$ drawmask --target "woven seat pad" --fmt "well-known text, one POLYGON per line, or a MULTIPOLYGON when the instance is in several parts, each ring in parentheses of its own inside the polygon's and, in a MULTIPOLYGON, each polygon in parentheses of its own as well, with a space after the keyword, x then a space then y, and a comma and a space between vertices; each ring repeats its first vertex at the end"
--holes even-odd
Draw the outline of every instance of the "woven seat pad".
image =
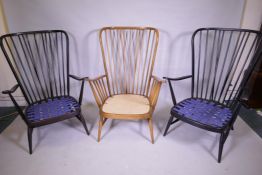
POLYGON ((171 109, 171 113, 175 115, 177 114, 183 117, 183 118, 187 118, 193 121, 210 126, 217 128, 221 128, 228 124, 232 117, 232 113, 230 109, 218 103, 202 99, 190 98, 192 99, 187 99, 182 101, 175 106, 171 109))
POLYGON ((121 95, 115 95, 111 97, 108 98, 102 108, 102 111, 106 113, 117 114, 145 114, 149 112, 150 108, 149 101, 147 97, 139 95, 127 94, 123 94, 121 95))
POLYGON ((56 97, 53 99, 48 99, 47 101, 43 101, 40 103, 33 104, 29 106, 28 107, 26 110, 26 115, 29 121, 34 122, 52 118, 61 116, 65 115, 69 115, 78 110, 80 110, 80 106, 76 100, 72 97, 68 96, 63 96, 65 97, 56 97))

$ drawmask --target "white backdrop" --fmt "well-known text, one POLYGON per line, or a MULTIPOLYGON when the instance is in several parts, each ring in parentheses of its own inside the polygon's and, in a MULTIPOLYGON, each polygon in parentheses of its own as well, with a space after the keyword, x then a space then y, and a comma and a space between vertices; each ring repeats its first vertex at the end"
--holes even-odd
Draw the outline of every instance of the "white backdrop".
MULTIPOLYGON (((10 32, 18 32, 32 30, 57 29, 62 29, 68 31, 70 35, 71 49, 71 73, 77 75, 94 77, 103 73, 103 68, 98 39, 98 31, 101 27, 108 26, 151 26, 160 29, 160 40, 155 67, 154 74, 160 77, 165 76, 179 76, 188 74, 191 70, 191 57, 190 38, 193 31, 200 27, 240 27, 241 20, 244 3, 244 0, 3 0, 4 7, 10 32)), ((179 94, 178 99, 184 98, 189 94, 190 86, 189 82, 185 81, 177 84, 175 91, 179 94)), ((167 85, 163 85, 160 96, 167 101, 171 102, 167 85)), ((94 100, 88 84, 85 89, 85 102, 89 101, 94 102, 94 100)), ((74 88, 78 90, 79 86, 74 82, 74 88)), ((5 87, 11 87, 13 84, 6 84, 5 87)), ((6 77, 14 78, 9 73, 6 77)))

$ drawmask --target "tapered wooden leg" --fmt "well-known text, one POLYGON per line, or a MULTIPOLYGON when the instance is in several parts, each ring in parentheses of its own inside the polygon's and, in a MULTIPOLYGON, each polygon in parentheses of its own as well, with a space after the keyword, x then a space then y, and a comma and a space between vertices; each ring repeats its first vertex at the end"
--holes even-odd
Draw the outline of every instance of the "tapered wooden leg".
POLYGON ((222 162, 221 161, 222 153, 225 140, 224 133, 221 133, 219 145, 218 159, 218 163, 222 162))
POLYGON ((79 119, 83 125, 87 134, 88 136, 89 134, 89 132, 87 128, 85 120, 81 113, 79 115, 79 119))
POLYGON ((152 144, 154 144, 154 140, 153 129, 153 121, 151 117, 150 119, 148 119, 149 126, 151 139, 152 144))
POLYGON ((29 149, 29 153, 32 154, 32 136, 33 128, 29 127, 28 126, 27 134, 28 132, 28 137, 29 149))
POLYGON ((101 136, 101 132, 103 124, 103 117, 100 117, 98 131, 98 142, 100 142, 101 136))

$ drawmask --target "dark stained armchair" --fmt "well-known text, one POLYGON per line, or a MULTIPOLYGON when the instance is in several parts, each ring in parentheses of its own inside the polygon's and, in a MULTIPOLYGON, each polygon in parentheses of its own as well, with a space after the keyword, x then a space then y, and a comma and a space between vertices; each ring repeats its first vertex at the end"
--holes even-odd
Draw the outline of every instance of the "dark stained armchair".
POLYGON ((168 82, 170 88, 172 100, 174 105, 171 110, 171 116, 167 124, 164 134, 165 137, 170 126, 180 120, 196 127, 220 134, 218 158, 219 163, 221 160, 223 146, 236 119, 241 105, 240 97, 253 69, 261 56, 262 51, 261 38, 262 33, 257 31, 241 29, 211 28, 202 28, 194 31, 192 38, 192 72, 190 75, 176 78, 164 77, 168 82), (189 78, 192 80, 191 97, 177 103, 172 86, 172 82, 187 79, 189 78))
POLYGON ((74 117, 78 118, 83 125, 87 134, 89 134, 85 121, 81 113, 81 105, 83 93, 84 83, 87 78, 80 78, 69 74, 69 39, 67 33, 61 30, 54 30, 50 31, 38 31, 8 34, 4 35, 0 38, 0 46, 13 73, 18 83, 12 89, 1 92, 9 95, 16 109, 28 127, 28 133, 29 151, 32 155, 32 133, 34 128, 50 124, 74 117), (70 95, 70 78, 80 81, 82 84, 78 101, 70 95), (12 94, 18 89, 20 88, 28 105, 24 111, 19 106, 12 94))

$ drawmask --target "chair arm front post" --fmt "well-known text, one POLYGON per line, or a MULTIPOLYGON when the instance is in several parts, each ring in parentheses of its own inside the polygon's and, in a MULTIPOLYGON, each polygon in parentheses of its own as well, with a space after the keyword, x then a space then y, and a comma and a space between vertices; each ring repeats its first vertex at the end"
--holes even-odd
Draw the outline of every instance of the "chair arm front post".
POLYGON ((165 83, 165 80, 163 80, 157 77, 152 75, 151 78, 153 79, 150 92, 149 95, 149 100, 150 104, 153 108, 154 109, 157 102, 160 90, 162 83, 165 83))
POLYGON ((165 78, 168 82, 170 91, 173 104, 174 105, 176 105, 177 104, 173 89, 171 82, 172 81, 178 81, 190 78, 193 76, 191 75, 186 75, 188 76, 176 77, 178 78, 163 77, 164 80, 165 78))
POLYGON ((83 94, 84 84, 85 80, 88 80, 88 77, 78 77, 74 75, 70 75, 68 76, 76 80, 81 81, 81 87, 80 91, 79 100, 78 101, 80 105, 82 104, 83 94))
POLYGON ((12 101, 17 111, 22 118, 26 123, 28 126, 29 124, 29 123, 26 118, 23 112, 23 111, 16 101, 12 94, 13 93, 18 89, 19 85, 17 84, 14 86, 9 90, 2 91, 2 94, 8 94, 12 101))
POLYGON ((94 95, 97 105, 100 107, 104 104, 105 100, 110 96, 107 82, 104 78, 107 76, 105 75, 101 75, 103 76, 100 76, 96 78, 92 79, 88 79, 88 81, 90 85, 92 91, 94 95))

